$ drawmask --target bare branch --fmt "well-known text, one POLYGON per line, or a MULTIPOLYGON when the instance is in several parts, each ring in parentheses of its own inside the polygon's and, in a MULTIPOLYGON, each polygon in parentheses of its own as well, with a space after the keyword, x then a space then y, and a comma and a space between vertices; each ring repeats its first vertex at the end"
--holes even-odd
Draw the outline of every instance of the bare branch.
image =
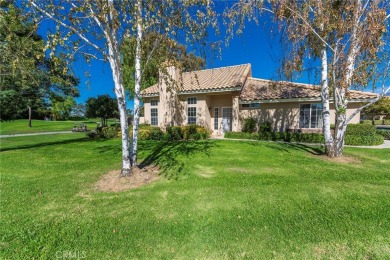
POLYGON ((99 51, 103 54, 105 53, 104 50, 97 45, 92 42, 84 35, 78 30, 72 26, 67 24, 60 20, 56 18, 51 14, 41 8, 37 5, 36 5, 34 1, 30 0, 29 1, 34 8, 43 13, 51 19, 59 24, 75 33, 77 35, 84 41, 88 44, 95 48, 95 49, 99 51))

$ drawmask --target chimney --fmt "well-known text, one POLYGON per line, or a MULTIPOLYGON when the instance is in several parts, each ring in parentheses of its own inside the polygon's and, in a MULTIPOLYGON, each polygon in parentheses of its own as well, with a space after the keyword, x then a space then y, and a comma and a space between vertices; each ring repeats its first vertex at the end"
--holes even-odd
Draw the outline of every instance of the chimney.
POLYGON ((159 81, 160 107, 163 116, 161 128, 165 128, 169 126, 177 125, 177 121, 176 114, 178 100, 177 96, 177 92, 178 88, 181 84, 181 72, 177 65, 174 61, 165 61, 161 66, 159 73, 159 81))

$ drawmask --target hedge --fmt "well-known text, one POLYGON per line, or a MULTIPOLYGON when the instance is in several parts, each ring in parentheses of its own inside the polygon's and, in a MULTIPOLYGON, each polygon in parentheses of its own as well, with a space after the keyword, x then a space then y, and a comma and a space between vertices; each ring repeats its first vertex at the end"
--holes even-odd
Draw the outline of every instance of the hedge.
POLYGON ((346 135, 375 135, 376 133, 376 126, 372 125, 362 124, 349 124, 348 126, 347 124, 346 135))
MULTIPOLYGON (((260 140, 277 141, 292 142, 315 143, 324 143, 324 138, 322 134, 310 133, 293 133, 283 132, 259 133, 254 133, 230 132, 226 132, 224 138, 241 139, 260 140)), ((345 142, 346 145, 357 145, 366 146, 379 145, 383 143, 383 135, 374 134, 372 135, 346 135, 345 142)))
POLYGON ((384 137, 385 140, 390 140, 390 130, 377 130, 377 131, 376 133, 384 137))

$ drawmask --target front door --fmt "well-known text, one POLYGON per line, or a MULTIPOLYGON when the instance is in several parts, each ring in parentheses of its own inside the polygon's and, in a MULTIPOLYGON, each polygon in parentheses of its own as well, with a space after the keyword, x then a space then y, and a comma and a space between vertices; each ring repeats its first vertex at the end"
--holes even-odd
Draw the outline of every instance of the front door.
POLYGON ((226 107, 222 108, 222 132, 224 133, 232 130, 232 108, 230 108, 226 107))

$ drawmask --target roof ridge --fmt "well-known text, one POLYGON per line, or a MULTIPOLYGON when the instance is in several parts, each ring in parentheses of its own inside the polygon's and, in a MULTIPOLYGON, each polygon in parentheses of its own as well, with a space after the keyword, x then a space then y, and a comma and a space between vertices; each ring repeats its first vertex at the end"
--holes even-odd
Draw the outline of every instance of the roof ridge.
POLYGON ((183 74, 190 73, 200 72, 212 70, 222 69, 226 68, 230 68, 242 66, 248 65, 251 66, 251 64, 249 63, 244 63, 246 64, 233 65, 221 67, 214 68, 210 68, 201 70, 191 71, 187 72, 183 72, 183 74))
POLYGON ((301 85, 301 87, 315 87, 317 88, 321 86, 313 84, 305 83, 296 82, 288 81, 281 81, 265 79, 250 77, 247 78, 252 79, 258 81, 272 82, 281 83, 290 83, 296 85, 301 85))

